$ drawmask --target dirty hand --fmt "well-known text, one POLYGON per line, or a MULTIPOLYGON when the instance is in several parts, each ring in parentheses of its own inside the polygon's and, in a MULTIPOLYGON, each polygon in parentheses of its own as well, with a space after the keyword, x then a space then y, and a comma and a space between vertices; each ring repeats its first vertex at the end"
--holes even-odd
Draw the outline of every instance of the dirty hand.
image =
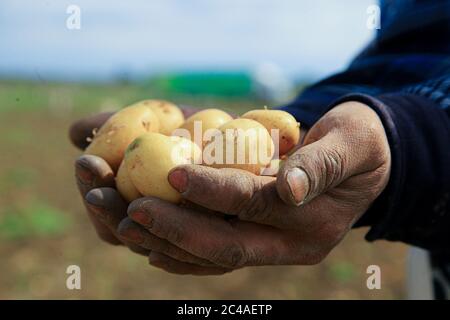
MULTIPOLYGON (((75 173, 78 188, 80 192, 89 217, 93 224, 97 233, 102 240, 114 245, 118 245, 125 244, 133 251, 141 254, 148 255, 150 251, 146 246, 139 246, 129 242, 119 235, 117 228, 120 222, 127 217, 127 205, 123 199, 118 193, 115 188, 114 172, 104 160, 98 157, 90 155, 83 155, 76 160, 75 165, 75 173)), ((79 120, 73 123, 69 131, 69 137, 72 143, 81 150, 85 149, 89 144, 87 137, 92 137, 93 130, 100 128, 113 113, 109 112, 99 114, 79 120)), ((147 238, 152 238, 155 242, 170 248, 170 244, 148 234, 147 238)), ((186 118, 195 112, 196 109, 186 107, 182 110, 186 118)))
POLYGON ((196 165, 184 165, 173 169, 169 175, 169 181, 191 205, 181 207, 153 197, 147 197, 136 200, 128 208, 128 217, 118 227, 122 237, 132 244, 142 244, 142 237, 149 234, 167 242, 165 247, 153 248, 148 258, 151 264, 172 273, 217 274, 246 266, 267 265, 308 265, 320 263, 340 241, 384 189, 389 179, 391 162, 389 145, 381 121, 372 109, 358 102, 346 102, 334 108, 322 117, 308 132, 301 147, 287 159, 276 177, 258 176, 237 169, 217 169, 196 165), (178 257, 175 248, 185 254, 212 265, 213 267, 178 257))

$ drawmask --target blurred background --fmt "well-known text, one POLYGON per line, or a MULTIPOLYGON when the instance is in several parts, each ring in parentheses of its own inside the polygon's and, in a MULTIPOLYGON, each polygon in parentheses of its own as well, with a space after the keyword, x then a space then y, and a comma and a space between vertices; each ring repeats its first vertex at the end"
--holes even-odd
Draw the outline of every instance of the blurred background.
POLYGON ((193 298, 197 299, 232 298, 267 299, 387 299, 404 297, 405 246, 381 241, 371 245, 363 239, 366 230, 355 230, 320 265, 311 267, 278 267, 248 268, 220 277, 196 277, 171 275, 149 266, 146 259, 132 254, 123 248, 110 246, 98 240, 85 214, 74 183, 73 162, 80 153, 69 144, 66 131, 73 120, 99 111, 116 110, 140 99, 159 98, 200 107, 217 107, 236 113, 266 105, 272 107, 285 104, 309 84, 342 69, 374 35, 366 26, 368 0, 326 1, 276 0, 151 0, 110 1, 104 0, 1 0, 0 8, 0 299, 80 298, 169 299, 193 298), (82 274, 82 290, 69 291, 66 287, 66 267, 73 264, 80 265, 82 274), (382 268, 382 290, 368 290, 366 268, 374 263, 382 268))

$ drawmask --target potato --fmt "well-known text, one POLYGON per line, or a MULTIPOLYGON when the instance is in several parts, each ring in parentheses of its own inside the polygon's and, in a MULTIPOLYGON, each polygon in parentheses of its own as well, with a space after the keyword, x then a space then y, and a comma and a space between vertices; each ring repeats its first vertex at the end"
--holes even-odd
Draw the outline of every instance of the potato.
POLYGON ((234 119, 227 113, 221 110, 217 109, 205 109, 190 116, 180 128, 188 130, 190 134, 190 139, 200 146, 204 146, 206 142, 203 140, 203 136, 208 129, 217 129, 224 124, 234 119), (200 131, 194 135, 194 126, 196 122, 201 123, 201 131, 200 131))
POLYGON ((85 154, 95 155, 104 159, 116 173, 124 156, 125 151, 129 144, 137 137, 147 132, 157 132, 159 129, 159 121, 156 115, 149 107, 142 105, 132 105, 123 109, 115 114, 110 118, 106 122, 98 131, 95 135, 91 143, 86 149, 85 154))
POLYGON ((201 152, 198 146, 190 140, 180 137, 171 137, 156 133, 147 133, 137 138, 128 148, 126 152, 125 159, 126 166, 131 180, 139 192, 145 196, 153 196, 170 202, 177 203, 181 200, 180 194, 168 183, 168 172, 177 165, 195 163, 200 163, 201 157, 201 152))
POLYGON ((141 104, 150 107, 159 119, 159 132, 166 135, 171 135, 173 131, 181 126, 184 122, 184 116, 180 108, 174 104, 168 101, 162 100, 146 100, 139 102, 134 105, 141 104))
POLYGON ((129 176, 125 163, 123 160, 118 170, 116 177, 116 185, 117 189, 126 201, 130 203, 131 202, 141 197, 142 197, 142 195, 136 188, 132 182, 129 176))
POLYGON ((274 141, 275 144, 279 142, 279 155, 281 156, 288 153, 298 143, 300 135, 300 125, 292 115, 287 112, 280 110, 268 110, 263 109, 259 110, 253 110, 248 112, 241 116, 241 118, 250 119, 257 121, 263 125, 267 129, 270 135, 272 129, 279 129, 279 141, 274 141))
POLYGON ((246 170, 259 175, 262 171, 270 162, 272 158, 274 150, 273 142, 266 128, 261 124, 253 120, 247 119, 236 119, 226 123, 219 128, 221 134, 216 136, 208 143, 204 146, 203 159, 207 165, 217 168, 234 168, 246 170))

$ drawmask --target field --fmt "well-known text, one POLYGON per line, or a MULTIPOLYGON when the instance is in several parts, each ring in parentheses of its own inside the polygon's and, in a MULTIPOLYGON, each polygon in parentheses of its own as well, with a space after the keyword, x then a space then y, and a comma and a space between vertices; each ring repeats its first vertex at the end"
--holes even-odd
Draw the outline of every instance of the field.
MULTIPOLYGON (((2 81, 0 85, 0 299, 116 299, 234 299, 391 299, 404 297, 405 263, 406 247, 400 244, 384 242, 368 243, 363 239, 366 230, 354 230, 320 265, 307 267, 270 267, 248 268, 220 277, 199 277, 171 275, 149 266, 145 258, 139 257, 121 247, 110 246, 98 240, 86 216, 74 183, 73 163, 79 152, 67 141, 67 129, 73 119, 102 110, 115 109, 142 98, 156 97, 160 94, 147 87, 134 85, 85 85, 2 81), (368 290, 366 286, 366 268, 371 264, 380 265, 382 272, 382 290, 368 290), (81 266, 82 290, 69 291, 66 287, 66 267, 73 264, 81 266)), ((169 97, 177 102, 200 107, 218 107, 236 113, 262 105, 265 101, 254 101, 236 98, 229 100, 200 96, 169 97)))

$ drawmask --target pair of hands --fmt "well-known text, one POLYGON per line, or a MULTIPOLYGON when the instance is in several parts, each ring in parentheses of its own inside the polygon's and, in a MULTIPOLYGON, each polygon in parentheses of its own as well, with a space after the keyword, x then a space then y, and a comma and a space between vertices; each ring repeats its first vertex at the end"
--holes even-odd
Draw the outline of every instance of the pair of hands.
MULTIPOLYGON (((115 189, 114 173, 104 160, 94 156, 82 155, 75 163, 78 186, 90 217, 100 237, 109 243, 126 245, 133 251, 148 256, 150 264, 172 273, 203 275, 217 275, 247 266, 270 265, 308 265, 320 263, 340 241, 384 189, 389 179, 390 169, 390 150, 382 123, 374 111, 366 105, 356 102, 347 102, 335 107, 321 118, 307 133, 300 147, 287 159, 276 177, 258 176, 238 169, 218 169, 197 165, 185 165, 174 168, 168 176, 169 182, 182 196, 185 201, 180 206, 152 197, 137 199, 128 206, 115 189)), ((90 136, 93 128, 100 126, 111 114, 101 114, 91 118, 82 120, 73 125, 70 133, 73 143, 81 148, 86 147, 86 137, 90 136)))

